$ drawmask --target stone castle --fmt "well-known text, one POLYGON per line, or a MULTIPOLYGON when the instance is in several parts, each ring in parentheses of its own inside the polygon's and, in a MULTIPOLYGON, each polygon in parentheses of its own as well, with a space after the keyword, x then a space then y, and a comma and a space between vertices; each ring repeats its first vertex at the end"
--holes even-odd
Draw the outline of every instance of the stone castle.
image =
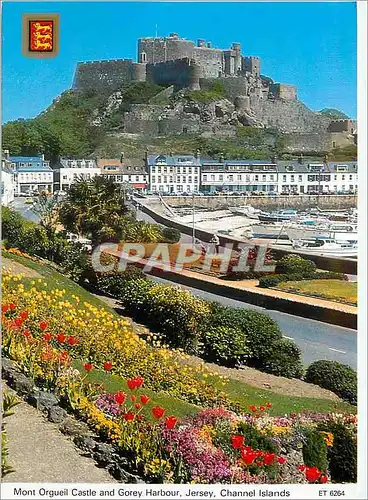
MULTIPOLYGON (((261 74, 261 61, 259 57, 242 55, 241 44, 233 43, 230 49, 217 49, 201 38, 196 43, 179 37, 177 33, 172 33, 167 37, 151 37, 138 39, 137 62, 130 59, 124 59, 84 62, 77 65, 73 83, 73 91, 97 90, 111 93, 102 118, 118 108, 122 101, 121 86, 135 82, 149 82, 167 87, 158 96, 163 94, 167 97, 182 89, 197 90, 209 90, 219 81, 225 93, 223 100, 206 104, 177 100, 165 105, 154 97, 146 104, 132 104, 123 114, 119 128, 121 132, 156 136, 186 133, 191 133, 222 138, 235 136, 239 126, 250 126, 276 130, 284 134, 288 149, 302 151, 327 151, 334 147, 352 144, 356 135, 356 123, 344 120, 334 121, 328 117, 312 111, 298 99, 296 86, 278 83, 261 74)), ((94 123, 98 125, 102 121, 100 116, 94 123)))
POLYGON ((148 81, 159 85, 174 86, 175 90, 186 88, 193 90, 198 90, 206 87, 206 83, 214 79, 220 79, 230 95, 234 98, 240 95, 246 97, 244 104, 252 105, 251 101, 268 98, 273 99, 296 100, 296 86, 275 83, 269 78, 261 77, 261 62, 259 57, 242 55, 240 43, 233 43, 231 49, 224 50, 212 47, 211 43, 201 39, 197 40, 197 45, 192 41, 180 38, 177 33, 172 33, 167 37, 139 38, 138 43, 137 63, 130 59, 123 59, 78 63, 72 88, 76 90, 101 89, 115 91, 124 84, 132 82, 148 81))

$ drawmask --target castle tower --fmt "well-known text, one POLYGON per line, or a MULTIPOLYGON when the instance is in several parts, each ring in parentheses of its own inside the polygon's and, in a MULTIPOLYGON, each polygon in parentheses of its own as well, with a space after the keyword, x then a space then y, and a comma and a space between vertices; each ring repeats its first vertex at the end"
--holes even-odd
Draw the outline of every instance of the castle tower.
POLYGON ((257 77, 260 77, 260 66, 261 62, 259 57, 251 56, 250 57, 246 57, 242 58, 243 64, 243 70, 248 72, 252 74, 257 77))
POLYGON ((227 50, 223 52, 224 56, 224 69, 225 75, 233 76, 235 73, 235 52, 232 50, 227 50))
POLYGON ((133 81, 142 82, 146 81, 147 76, 146 73, 146 64, 144 63, 133 63, 132 68, 132 79, 133 81))
POLYGON ((232 45, 232 49, 234 52, 234 71, 236 75, 240 74, 242 70, 242 63, 241 48, 241 44, 239 43, 233 43, 232 45))
POLYGON ((192 90, 200 90, 200 84, 199 82, 202 75, 201 67, 192 61, 190 61, 189 70, 189 89, 192 90))

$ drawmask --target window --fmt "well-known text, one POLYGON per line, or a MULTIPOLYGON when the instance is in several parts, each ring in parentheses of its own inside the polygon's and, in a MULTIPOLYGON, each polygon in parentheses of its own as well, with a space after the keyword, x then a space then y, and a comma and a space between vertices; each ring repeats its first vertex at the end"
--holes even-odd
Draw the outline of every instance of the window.
POLYGON ((354 178, 353 177, 352 175, 349 175, 349 179, 350 181, 354 178))
POLYGON ((191 183, 192 183, 192 176, 189 176, 188 178, 188 182, 191 183))
POLYGON ((294 182, 294 175, 291 175, 291 182, 294 182))
POLYGON ((137 183, 139 180, 139 176, 137 175, 135 180, 136 180, 137 183))
POLYGON ((188 173, 191 174, 192 172, 192 168, 190 167, 188 167, 188 173))
POLYGON ((231 174, 229 176, 228 174, 228 179, 231 183, 233 180, 233 175, 231 174))
POLYGON ((302 182, 303 179, 301 174, 300 176, 299 174, 298 178, 298 182, 302 182))
POLYGON ((262 175, 262 181, 266 181, 266 175, 262 175))
POLYGON ((154 166, 152 166, 151 171, 151 173, 155 173, 156 167, 154 166))
POLYGON ((164 173, 167 173, 167 167, 164 167, 163 170, 164 173))
POLYGON ((178 185, 177 187, 177 191, 180 192, 184 191, 183 190, 183 186, 182 185, 178 185))
POLYGON ((211 177, 211 181, 215 181, 215 175, 212 174, 211 177))
MULTIPOLYGON (((132 181, 132 177, 130 174, 128 177, 128 181, 131 182, 132 181)), ((159 180, 159 182, 160 182, 160 181, 159 180)))
POLYGON ((69 160, 67 163, 68 167, 71 168, 72 166, 72 161, 69 160))
POLYGON ((182 173, 186 173, 186 167, 182 167, 182 173))
POLYGON ((337 178, 337 175, 334 175, 334 179, 336 182, 337 178))
MULTIPOLYGON (((259 175, 255 175, 255 180, 257 183, 259 179, 259 175)), ((285 175, 285 179, 286 181, 286 177, 285 175)))
POLYGON ((156 191, 156 185, 152 185, 152 191, 156 191))
POLYGON ((241 181, 242 179, 241 173, 240 175, 237 175, 237 180, 241 181))
POLYGON ((342 179, 344 182, 345 178, 345 175, 342 175, 342 179))
POLYGON ((152 183, 155 183, 156 181, 156 177, 154 176, 152 176, 152 183))
POLYGON ((173 176, 170 176, 170 181, 168 182, 173 183, 173 176))
POLYGON ((270 175, 270 180, 273 181, 274 181, 274 175, 270 175))
POLYGON ((223 181, 223 174, 220 174, 219 177, 219 181, 223 181))
POLYGON ((282 178, 283 182, 286 182, 286 175, 283 175, 283 180, 282 178))
POLYGON ((145 63, 147 60, 147 56, 145 52, 141 52, 140 57, 140 61, 141 63, 145 63))
POLYGON ((207 176, 205 173, 203 176, 203 181, 206 182, 207 180, 207 176))
POLYGON ((198 176, 195 176, 194 178, 194 182, 197 183, 198 183, 198 176))
POLYGON ((161 175, 159 175, 158 178, 158 183, 161 183, 162 181, 161 179, 161 175))

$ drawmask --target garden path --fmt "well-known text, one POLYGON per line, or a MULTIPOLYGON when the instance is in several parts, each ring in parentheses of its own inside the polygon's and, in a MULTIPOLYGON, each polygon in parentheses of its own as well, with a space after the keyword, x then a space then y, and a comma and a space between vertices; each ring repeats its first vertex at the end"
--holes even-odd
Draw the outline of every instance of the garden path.
POLYGON ((60 432, 57 425, 48 421, 39 411, 22 401, 19 405, 15 406, 13 415, 6 418, 6 425, 8 440, 9 458, 8 456, 9 465, 14 468, 15 472, 9 474, 2 479, 3 482, 62 483, 112 483, 116 482, 106 470, 98 468, 92 459, 82 456, 70 440, 60 432))

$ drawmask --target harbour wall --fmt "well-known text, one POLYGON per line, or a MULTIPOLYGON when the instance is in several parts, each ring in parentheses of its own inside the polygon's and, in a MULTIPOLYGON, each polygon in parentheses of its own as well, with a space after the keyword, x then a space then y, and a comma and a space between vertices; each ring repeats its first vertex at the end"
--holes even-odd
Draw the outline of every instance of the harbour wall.
MULTIPOLYGON (((264 210, 289 209, 305 210, 318 207, 323 210, 344 209, 352 208, 357 206, 357 195, 324 195, 319 197, 310 195, 288 196, 276 196, 272 197, 266 196, 220 196, 198 196, 194 197, 194 204, 196 208, 201 209, 218 210, 247 205, 251 205, 255 208, 264 210)), ((193 198, 189 196, 165 196, 165 200, 167 204, 173 207, 193 206, 193 198)))

